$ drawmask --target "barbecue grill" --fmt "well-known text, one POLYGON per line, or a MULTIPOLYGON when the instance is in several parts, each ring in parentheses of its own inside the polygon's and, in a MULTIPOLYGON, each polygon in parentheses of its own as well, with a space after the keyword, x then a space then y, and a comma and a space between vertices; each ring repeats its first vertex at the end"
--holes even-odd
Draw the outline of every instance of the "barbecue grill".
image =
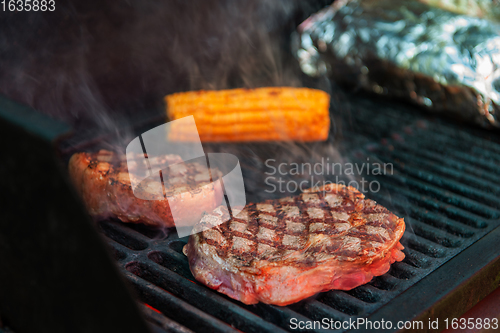
MULTIPOLYGON (((128 320, 142 326, 142 317, 158 332, 180 332, 199 331, 229 332, 236 331, 253 332, 290 331, 290 320, 319 320, 329 318, 340 321, 359 318, 391 321, 422 320, 427 326, 428 320, 458 317, 499 285, 500 255, 497 250, 500 239, 498 186, 500 179, 496 170, 499 160, 500 147, 498 134, 431 117, 404 104, 374 100, 370 96, 346 96, 332 106, 333 117, 343 131, 335 135, 342 152, 353 161, 370 159, 394 164, 394 171, 392 175, 375 176, 385 191, 367 195, 406 219, 408 227, 402 240, 406 257, 403 262, 393 264, 390 272, 350 291, 330 291, 286 307, 261 304, 249 306, 233 300, 196 282, 190 272, 186 257, 181 252, 187 238, 179 239, 174 232, 167 235, 145 226, 125 224, 114 220, 99 221, 97 228, 109 245, 115 262, 133 290, 138 306, 132 302, 126 288, 117 277, 98 240, 85 220, 85 215, 76 201, 70 200, 66 183, 53 184, 47 195, 55 195, 66 207, 57 204, 53 206, 53 218, 62 224, 41 223, 37 232, 27 232, 25 224, 15 224, 19 206, 13 203, 4 208, 2 223, 2 261, 7 269, 0 274, 2 300, 0 310, 4 322, 21 332, 36 328, 32 324, 20 322, 21 312, 12 307, 20 297, 26 301, 30 297, 21 293, 21 288, 31 289, 28 280, 43 289, 43 270, 38 272, 27 266, 34 264, 22 256, 19 240, 33 242, 42 234, 47 242, 57 242, 59 237, 68 237, 68 230, 78 231, 90 243, 83 245, 85 252, 100 252, 81 254, 76 243, 69 259, 68 244, 52 246, 68 253, 58 253, 49 261, 68 269, 74 266, 73 281, 64 282, 66 288, 73 289, 79 284, 92 300, 88 300, 110 318, 99 318, 118 327, 128 320), (18 274, 29 275, 30 279, 18 281, 18 274), (116 279, 112 288, 111 277, 116 279)), ((64 135, 67 129, 33 111, 4 99, 2 103, 2 135, 11 139, 31 136, 25 151, 7 149, 6 161, 29 152, 31 162, 42 158, 47 167, 31 173, 15 174, 8 165, 2 180, 12 197, 23 195, 27 203, 34 203, 38 183, 24 180, 25 193, 20 194, 18 183, 8 183, 16 178, 56 177, 57 163, 53 150, 58 150, 63 161, 76 149, 96 149, 112 135, 102 136, 98 141, 64 135)), ((152 117, 135 128, 150 127, 163 120, 152 117)), ((54 307, 36 310, 45 315, 62 306, 49 302, 54 307)), ((35 246, 24 248, 43 252, 43 240, 35 246)), ((265 150, 267 145, 254 145, 250 148, 265 150)), ((56 324, 48 319, 47 324, 56 324)))
MULTIPOLYGON (((137 135, 165 122, 163 107, 154 108, 133 115, 117 125, 115 131, 72 132, 71 127, 5 97, 0 97, 0 135, 4 150, 0 167, 0 184, 4 195, 0 218, 0 332, 169 332, 321 332, 325 330, 291 329, 290 321, 321 321, 324 317, 343 323, 365 317, 371 321, 423 321, 423 329, 391 328, 390 332, 430 332, 443 330, 444 319, 458 317, 500 286, 500 179, 500 134, 436 115, 431 115, 398 100, 389 101, 362 92, 347 92, 337 88, 330 108, 332 120, 330 140, 347 160, 362 163, 367 161, 393 164, 392 174, 363 176, 381 183, 381 192, 365 194, 406 220, 407 230, 402 239, 406 259, 393 265, 388 273, 350 291, 329 291, 285 307, 262 304, 244 305, 195 281, 182 250, 188 238, 180 238, 171 230, 163 231, 110 219, 92 222, 69 182, 65 168, 72 153, 83 150, 96 151, 117 141, 117 133, 125 132, 137 135), (439 329, 429 329, 428 322, 439 318, 439 329)), ((229 152, 239 157, 247 189, 247 201, 259 200, 265 167, 261 162, 284 148, 278 144, 206 144, 205 152, 229 152)), ((308 152, 322 148, 316 144, 304 144, 298 148, 308 152)), ((303 77, 306 86, 316 84, 303 77)), ((348 332, 353 330, 341 328, 333 332, 348 332)))

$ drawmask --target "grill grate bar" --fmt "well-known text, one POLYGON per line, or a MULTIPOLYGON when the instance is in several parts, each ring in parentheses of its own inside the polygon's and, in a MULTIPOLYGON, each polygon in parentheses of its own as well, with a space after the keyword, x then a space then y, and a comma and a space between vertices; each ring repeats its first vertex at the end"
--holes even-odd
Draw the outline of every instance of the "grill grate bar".
MULTIPOLYGON (((393 164, 397 170, 413 177, 418 178, 433 186, 438 186, 449 190, 455 193, 478 201, 477 204, 482 205, 481 203, 485 203, 490 205, 490 207, 498 207, 500 203, 496 196, 493 196, 489 193, 479 190, 468 185, 462 184, 442 175, 438 177, 431 173, 426 172, 422 170, 420 161, 416 161, 412 159, 399 160, 387 157, 385 157, 385 161, 393 164)), ((494 192, 500 192, 497 187, 494 192)), ((489 214, 493 215, 496 213, 491 213, 489 214)))
POLYGON ((185 259, 187 258, 178 258, 181 256, 177 253, 172 253, 170 255, 162 251, 152 251, 147 254, 148 259, 152 260, 152 261, 161 266, 168 269, 173 272, 189 280, 193 281, 194 279, 190 271, 189 266, 185 259))
POLYGON ((392 264, 388 274, 400 280, 408 280, 414 277, 419 273, 419 269, 414 267, 413 266, 403 262, 397 262, 393 264, 392 264))
POLYGON ((460 237, 454 236, 440 229, 433 227, 414 219, 410 220, 412 221, 408 221, 408 224, 411 224, 412 231, 417 235, 442 246, 449 248, 456 248, 462 245, 462 240, 460 237))
POLYGON ((332 290, 333 291, 328 291, 320 295, 317 300, 320 302, 325 304, 349 315, 353 315, 358 316, 365 314, 366 310, 370 310, 371 303, 365 302, 347 293, 342 291, 332 290))
POLYGON ((124 274, 132 284, 141 299, 163 313, 168 313, 171 318, 175 318, 176 322, 192 330, 197 331, 224 333, 234 333, 238 331, 222 321, 211 316, 205 312, 178 298, 170 293, 139 277, 125 270, 124 274))
POLYGON ((375 303, 379 302, 383 298, 387 296, 387 292, 376 288, 368 284, 366 284, 351 290, 344 292, 366 303, 375 303))
POLYGON ((125 233, 126 232, 129 237, 131 237, 136 240, 147 244, 148 246, 151 241, 151 239, 143 234, 137 231, 133 228, 133 224, 131 227, 124 228, 124 225, 120 222, 116 221, 112 221, 106 225, 110 228, 112 228, 115 230, 120 230, 120 231, 125 233))
POLYGON ((176 253, 179 258, 182 257, 184 257, 184 255, 182 251, 184 246, 187 244, 187 240, 180 239, 176 239, 168 243, 168 249, 165 249, 165 251, 167 251, 172 254, 170 255, 176 255, 173 253, 176 253))
MULTIPOLYGON (((472 149, 468 149, 467 154, 464 154, 464 147, 457 143, 455 139, 438 134, 434 133, 424 132, 420 131, 415 137, 421 142, 423 142, 426 148, 431 145, 435 151, 443 151, 445 150, 454 152, 459 159, 464 159, 469 162, 475 163, 475 160, 470 157, 477 157, 488 165, 489 165, 489 159, 494 158, 490 151, 483 150, 476 150, 476 152, 483 152, 474 154, 472 149)), ((498 149, 498 146, 493 145, 488 148, 491 149, 498 149)), ((477 142, 473 143, 477 145, 477 142)))
POLYGON ((375 136, 373 137, 378 137, 381 135, 387 135, 387 132, 381 133, 380 129, 392 129, 390 128, 400 129, 402 125, 406 125, 406 128, 411 129, 410 125, 417 125, 414 127, 424 126, 414 119, 411 115, 407 117, 407 115, 398 111, 390 106, 385 108, 385 109, 383 114, 375 114, 371 111, 367 110, 362 107, 360 108, 356 108, 356 112, 352 112, 351 115, 355 120, 355 124, 352 124, 353 128, 353 132, 362 132, 363 134, 368 133, 368 129, 376 129, 375 136), (360 131, 356 131, 359 127, 360 131))
POLYGON ((110 238, 109 238, 107 243, 110 245, 114 258, 119 261, 128 260, 130 256, 127 254, 130 253, 130 249, 110 238))
MULTIPOLYGON (((426 154, 431 153, 441 156, 442 159, 446 159, 452 163, 455 162, 455 166, 461 167, 459 166, 467 167, 469 170, 478 169, 484 174, 489 174, 490 177, 496 175, 498 171, 498 168, 496 164, 486 159, 471 156, 467 153, 451 150, 447 150, 444 148, 435 146, 432 142, 426 143, 419 140, 418 144, 413 142, 404 144, 400 143, 392 142, 396 148, 403 146, 414 151, 419 150, 426 154)), ((497 181, 498 181, 498 177, 494 177, 497 181)))
POLYGON ((398 147, 398 150, 403 151, 407 151, 414 154, 415 158, 420 158, 424 160, 432 161, 440 165, 449 167, 459 173, 470 175, 480 178, 486 181, 492 182, 494 184, 500 185, 500 178, 493 173, 487 172, 481 169, 461 163, 445 157, 445 155, 423 150, 419 151, 417 147, 411 147, 407 146, 405 147, 398 147))
POLYGON ((417 251, 407 247, 404 251, 405 255, 405 259, 402 261, 417 268, 424 269, 430 268, 433 264, 434 263, 431 258, 417 251))
MULTIPOLYGON (((255 305, 246 305, 239 303, 239 305, 256 314, 261 316, 264 319, 281 327, 284 329, 289 330, 293 319, 304 322, 311 319, 293 310, 289 307, 283 307, 259 303, 255 305)), ((308 330, 293 330, 293 332, 311 332, 308 330)))
MULTIPOLYGON (((462 173, 455 170, 427 160, 423 159, 416 160, 415 157, 410 154, 400 151, 384 151, 396 160, 398 159, 404 161, 405 169, 408 164, 417 164, 421 172, 425 170, 430 173, 435 173, 439 175, 439 178, 433 178, 439 180, 444 178, 447 179, 452 179, 456 182, 452 185, 457 188, 464 186, 470 189, 474 190, 476 189, 464 184, 473 184, 477 187, 481 188, 483 192, 496 193, 500 194, 500 190, 497 186, 493 186, 490 182, 484 180, 478 177, 462 173)), ((494 201, 498 204, 498 200, 494 201)), ((400 165, 402 162, 398 162, 400 165)))
MULTIPOLYGON (((488 218, 498 218, 499 212, 485 205, 457 194, 450 193, 449 191, 443 190, 433 185, 419 181, 410 176, 406 176, 399 174, 395 174, 390 177, 392 182, 399 182, 415 192, 425 194, 426 196, 431 195, 444 203, 449 204, 468 211, 477 215, 488 218)), ((389 178, 387 175, 385 178, 389 178)))
MULTIPOLYGON (((425 215, 429 213, 410 203, 404 204, 396 197, 389 199, 378 194, 372 194, 371 196, 375 198, 377 202, 381 203, 387 207, 394 207, 392 210, 400 216, 406 217, 407 229, 411 228, 412 232, 437 244, 447 247, 457 247, 461 245, 463 237, 455 232, 450 232, 447 224, 445 223, 437 224, 437 226, 419 219, 412 219, 413 212, 420 212, 425 215)), ((467 232, 462 229, 459 229, 461 233, 465 233, 470 237, 475 233, 471 230, 467 232)), ((434 214, 434 219, 439 220, 438 214, 434 214)), ((452 229, 456 231, 456 227, 452 229)))
POLYGON ((193 333, 195 332, 185 327, 166 317, 162 314, 152 309, 145 305, 141 304, 141 309, 145 316, 147 321, 156 326, 164 330, 169 333, 193 333))
MULTIPOLYGON (((373 101, 367 99, 363 99, 357 98, 354 105, 349 105, 357 112, 353 112, 348 115, 355 117, 357 116, 363 120, 374 118, 381 118, 382 122, 385 118, 378 112, 373 112, 373 101)), ((377 101, 377 105, 383 106, 383 115, 389 120, 395 119, 396 125, 401 125, 401 120, 410 120, 414 122, 415 118, 410 112, 401 112, 400 108, 396 107, 393 103, 389 103, 386 101, 380 100, 377 101)))
MULTIPOLYGON (((228 299, 228 301, 232 302, 238 307, 242 307, 251 312, 256 314, 266 320, 283 328, 289 328, 290 319, 295 318, 298 320, 305 321, 309 319, 285 307, 279 307, 260 303, 257 305, 248 306, 238 302, 234 303, 235 301, 228 299)), ((167 268, 168 268, 181 275, 185 278, 197 284, 189 269, 185 256, 169 248, 167 249, 162 249, 166 252, 157 251, 148 253, 148 258, 167 268), (159 254, 167 255, 164 253, 168 252, 168 257, 173 256, 177 262, 165 262, 161 263, 157 256, 159 254), (179 271, 179 267, 183 267, 182 271, 179 271), (154 255, 156 258, 152 258, 154 255)))
MULTIPOLYGON (((156 263, 152 262, 147 264, 143 261, 127 265, 126 269, 143 279, 166 290, 174 295, 183 299, 196 307, 204 309, 207 313, 230 324, 235 327, 246 332, 280 332, 280 328, 268 322, 230 301, 225 297, 196 283, 186 283, 185 278, 156 263)), ((195 281, 192 277, 188 280, 195 281)))
MULTIPOLYGON (((431 126, 427 129, 432 133, 433 136, 439 137, 448 144, 453 144, 453 145, 463 149, 463 146, 457 145, 458 140, 459 141, 463 142, 463 140, 469 141, 469 143, 473 143, 473 147, 471 144, 472 151, 476 148, 481 150, 485 152, 487 156, 492 156, 491 153, 492 151, 500 154, 500 146, 497 142, 493 142, 485 139, 479 136, 469 133, 465 131, 460 131, 445 124, 433 125, 435 126, 431 126)), ((422 132, 422 135, 425 135, 429 133, 422 132)))
MULTIPOLYGON (((185 255, 182 253, 180 253, 170 248, 162 248, 160 252, 154 252, 156 253, 160 253, 178 262, 179 263, 186 264, 186 265, 188 268, 185 255)), ((151 256, 152 253, 149 254, 151 255, 148 255, 149 258, 153 260, 151 256)), ((168 268, 170 267, 166 266, 164 266, 168 268)))
POLYGON ((440 258, 444 257, 448 254, 448 250, 444 247, 428 240, 415 234, 410 232, 411 233, 406 233, 402 238, 402 243, 405 247, 406 245, 412 249, 430 257, 436 258, 440 258))
POLYGON ((410 203, 414 203, 418 206, 427 208, 439 213, 442 213, 449 218, 475 228, 479 229, 487 227, 487 224, 481 217, 454 206, 441 202, 432 197, 411 191, 406 188, 396 185, 391 182, 384 182, 384 187, 395 193, 405 196, 410 203))
MULTIPOLYGON (((479 146, 485 149, 475 149, 483 152, 478 156, 486 156, 492 159, 492 151, 500 154, 500 145, 484 139, 478 136, 454 129, 446 125, 440 124, 430 124, 426 122, 411 120, 411 117, 402 117, 395 112, 386 112, 382 115, 376 116, 365 110, 360 109, 353 114, 356 121, 356 125, 362 131, 352 131, 355 132, 361 132, 369 134, 373 138, 380 138, 388 133, 381 132, 379 128, 390 128, 401 129, 403 124, 407 123, 408 126, 403 127, 405 134, 401 135, 393 132, 392 137, 406 145, 415 142, 419 142, 419 148, 421 143, 427 143, 433 148, 438 147, 445 149, 451 148, 457 150, 460 156, 465 158, 468 162, 475 162, 466 155, 462 153, 464 147, 456 142, 466 140, 472 142, 475 147, 479 146), (374 126, 378 121, 385 122, 385 125, 374 126), (405 136, 412 140, 405 140, 405 136)), ((492 165, 486 161, 486 165, 492 165)))
POLYGON ((110 221, 106 223, 99 223, 99 226, 101 229, 108 237, 132 250, 139 251, 146 249, 149 245, 149 239, 145 238, 142 234, 138 233, 133 230, 129 228, 125 229, 115 221, 110 221))
POLYGON ((375 288, 385 291, 389 292, 390 291, 395 291, 401 288, 402 286, 398 280, 394 277, 388 274, 384 274, 386 275, 379 276, 374 278, 369 284, 375 288))
POLYGON ((323 318, 331 318, 336 321, 344 321, 349 320, 350 316, 347 314, 323 303, 316 300, 306 300, 292 306, 296 311, 313 320, 320 320, 323 318))
POLYGON ((449 234, 465 238, 470 238, 475 234, 477 230, 467 225, 459 224, 452 220, 441 214, 429 211, 404 200, 397 196, 394 196, 389 199, 380 195, 380 194, 370 194, 379 202, 388 207, 392 206, 404 215, 412 218, 431 226, 447 232, 449 234))

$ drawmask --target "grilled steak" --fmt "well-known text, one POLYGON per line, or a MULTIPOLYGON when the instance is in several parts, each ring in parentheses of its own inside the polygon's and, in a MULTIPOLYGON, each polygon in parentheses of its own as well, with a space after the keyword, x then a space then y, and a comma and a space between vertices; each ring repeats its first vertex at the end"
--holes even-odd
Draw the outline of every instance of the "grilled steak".
MULTIPOLYGON (((145 200, 137 198, 132 191, 130 177, 134 177, 134 167, 128 170, 125 156, 116 154, 105 149, 97 153, 77 153, 72 156, 69 163, 69 174, 91 215, 98 218, 116 217, 125 222, 135 222, 155 226, 174 227, 173 212, 177 223, 181 222, 187 225, 196 223, 204 212, 210 212, 221 204, 222 196, 222 190, 219 182, 211 182, 209 173, 207 168, 197 163, 182 163, 182 159, 176 155, 167 155, 161 158, 149 158, 148 162, 153 167, 174 164, 162 171, 165 194, 169 199, 157 200, 145 200)), ((157 190, 161 183, 151 181, 141 185, 142 194, 147 194, 149 189, 157 190)), ((136 160, 146 162, 144 158, 136 160)))
POLYGON ((321 292, 332 289, 348 290, 368 282, 375 276, 382 275, 388 271, 392 262, 404 260, 403 247, 399 242, 405 230, 404 221, 351 187, 333 184, 315 191, 310 190, 298 196, 247 205, 241 213, 224 223, 215 225, 229 213, 225 208, 218 208, 214 213, 203 216, 201 224, 206 230, 192 235, 183 250, 189 259, 190 268, 195 278, 209 287, 247 304, 261 302, 278 305, 287 305, 321 292), (214 227, 206 229, 211 223, 214 227))

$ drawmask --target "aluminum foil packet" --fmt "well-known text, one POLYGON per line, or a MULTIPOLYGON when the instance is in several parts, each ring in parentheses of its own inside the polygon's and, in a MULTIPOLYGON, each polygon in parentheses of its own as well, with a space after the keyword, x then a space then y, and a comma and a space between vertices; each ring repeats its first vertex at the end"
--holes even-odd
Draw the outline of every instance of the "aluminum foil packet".
POLYGON ((293 52, 299 61, 302 71, 311 76, 328 75, 336 81, 352 87, 365 89, 380 94, 409 100, 432 111, 446 113, 489 127, 500 127, 500 25, 484 19, 457 14, 414 0, 341 0, 305 20, 292 37, 293 52))
POLYGON ((471 16, 486 18, 493 21, 500 22, 500 0, 418 0, 433 6, 438 7, 450 11, 471 16))

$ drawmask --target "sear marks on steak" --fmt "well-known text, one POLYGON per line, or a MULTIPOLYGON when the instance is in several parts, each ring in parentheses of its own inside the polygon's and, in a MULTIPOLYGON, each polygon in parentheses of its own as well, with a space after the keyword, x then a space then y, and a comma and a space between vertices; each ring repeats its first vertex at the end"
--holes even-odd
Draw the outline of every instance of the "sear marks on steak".
MULTIPOLYGON (((148 225, 162 227, 174 227, 174 221, 172 215, 176 217, 176 223, 182 222, 188 224, 198 222, 204 212, 212 212, 222 202, 222 189, 219 182, 211 182, 211 178, 207 168, 199 163, 184 163, 178 155, 166 155, 160 158, 148 158, 151 167, 175 164, 162 170, 163 184, 152 180, 141 183, 139 189, 144 196, 150 188, 155 194, 158 186, 163 187, 164 195, 169 199, 157 200, 145 200, 137 198, 132 190, 130 177, 135 177, 134 170, 137 166, 129 165, 130 171, 127 165, 126 156, 118 154, 106 150, 102 150, 97 153, 77 153, 72 156, 69 162, 69 175, 92 217, 101 218, 115 217, 124 222, 144 223, 148 225)), ((144 156, 135 160, 146 163, 144 156)))
MULTIPOLYGON (((405 222, 372 200, 364 199, 364 195, 353 188, 335 184, 331 184, 317 190, 310 190, 297 196, 255 204, 248 204, 242 212, 228 221, 191 236, 183 251, 188 256, 191 271, 196 279, 209 287, 247 304, 263 303, 279 305, 288 305, 323 291, 334 289, 349 290, 370 281, 373 277, 386 273, 393 262, 404 260, 403 247, 399 241, 405 230, 405 222)), ((201 223, 218 224, 214 220, 225 218, 229 211, 221 207, 212 214, 204 216, 201 223)))

